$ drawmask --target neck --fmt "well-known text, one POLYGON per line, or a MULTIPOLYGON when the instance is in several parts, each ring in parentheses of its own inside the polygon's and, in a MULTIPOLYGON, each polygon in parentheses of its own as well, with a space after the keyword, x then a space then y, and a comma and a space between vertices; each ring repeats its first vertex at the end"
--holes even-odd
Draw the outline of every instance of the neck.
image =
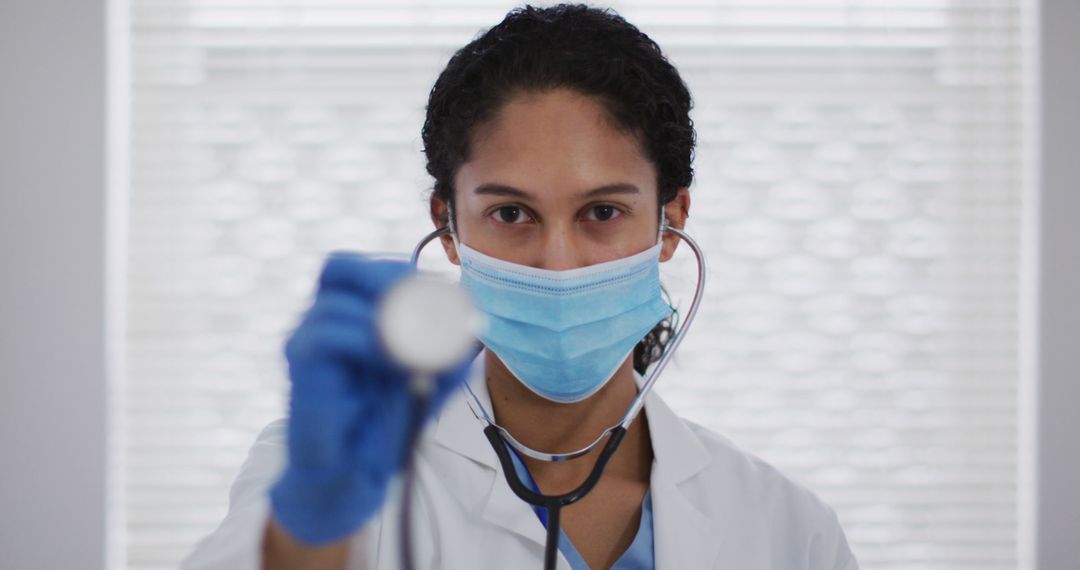
MULTIPOLYGON (((486 378, 496 422, 510 432, 514 438, 530 448, 549 453, 567 453, 585 448, 607 429, 618 423, 637 394, 637 389, 631 356, 624 361, 615 374, 598 392, 583 401, 569 404, 553 402, 541 397, 522 385, 492 352, 484 350, 486 378)), ((652 461, 652 450, 644 414, 640 414, 629 427, 627 435, 610 462, 606 472, 616 477, 625 477, 647 481, 652 461)), ((563 463, 554 463, 523 457, 534 478, 556 488, 552 492, 564 492, 576 487, 592 468, 603 444, 582 457, 563 463)))

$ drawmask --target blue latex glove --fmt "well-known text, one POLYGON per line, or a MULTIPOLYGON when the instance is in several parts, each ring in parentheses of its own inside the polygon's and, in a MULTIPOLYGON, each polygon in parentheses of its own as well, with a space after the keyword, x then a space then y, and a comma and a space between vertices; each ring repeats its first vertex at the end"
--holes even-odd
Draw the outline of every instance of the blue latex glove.
MULTIPOLYGON (((272 511, 281 525, 300 541, 314 546, 343 539, 375 515, 383 506, 389 481, 404 466, 410 421, 415 405, 405 371, 385 355, 374 323, 378 299, 397 281, 413 273, 412 266, 404 262, 368 259, 358 254, 333 253, 324 265, 313 305, 285 345, 291 383, 290 414, 288 429, 288 465, 270 491, 272 511)), ((463 382, 472 359, 468 358, 450 371, 436 377, 436 386, 425 410, 428 418, 439 409, 450 393, 463 382)))

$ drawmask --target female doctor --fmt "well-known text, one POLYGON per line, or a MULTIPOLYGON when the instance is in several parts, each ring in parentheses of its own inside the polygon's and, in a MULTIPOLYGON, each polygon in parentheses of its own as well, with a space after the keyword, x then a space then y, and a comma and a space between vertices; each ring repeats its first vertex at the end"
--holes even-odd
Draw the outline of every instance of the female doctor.
MULTIPOLYGON (((423 412, 429 421, 418 442, 411 498, 412 560, 420 568, 541 568, 544 556, 546 514, 518 498, 509 487, 501 464, 462 392, 464 382, 511 437, 532 449, 561 453, 584 448, 621 419, 638 392, 641 375, 662 354, 672 333, 670 310, 660 299, 656 268, 671 257, 680 240, 660 224, 683 228, 690 208, 691 161, 695 135, 689 116, 691 98, 680 76, 651 39, 610 11, 563 5, 516 10, 456 53, 431 90, 423 134, 428 170, 435 180, 430 205, 434 225, 453 229, 440 239, 449 261, 461 265, 463 285, 489 275, 527 275, 538 280, 609 274, 633 281, 631 289, 603 288, 588 302, 561 316, 494 288, 472 287, 479 308, 494 319, 515 320, 527 326, 494 328, 481 338, 483 351, 436 378, 434 393, 423 412), (574 326, 541 328, 551 319, 574 326)), ((407 459, 411 400, 406 372, 386 355, 374 326, 379 299, 412 269, 409 264, 334 253, 323 267, 313 305, 285 345, 291 383, 290 418, 272 423, 259 435, 231 490, 228 515, 185 559, 185 569, 400 568, 398 477, 407 459)), ((560 568, 851 570, 858 568, 833 511, 807 490, 718 435, 677 417, 655 393, 650 393, 594 488, 579 501, 562 509, 557 561, 560 568)), ((571 461, 550 462, 514 453, 514 470, 534 489, 550 496, 572 490, 588 477, 601 451, 599 447, 571 461)))

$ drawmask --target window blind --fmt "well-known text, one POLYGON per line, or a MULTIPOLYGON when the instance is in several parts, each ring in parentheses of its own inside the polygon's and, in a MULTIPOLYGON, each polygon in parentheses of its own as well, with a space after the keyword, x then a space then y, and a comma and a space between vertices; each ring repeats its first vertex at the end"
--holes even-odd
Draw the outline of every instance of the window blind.
MULTIPOLYGON (((1023 0, 636 0, 609 4, 659 42, 686 80, 697 103, 692 115, 699 137, 689 230, 707 250, 710 269, 706 300, 692 332, 657 388, 678 412, 725 435, 813 489, 836 509, 864 569, 1005 569, 1017 565, 1019 223, 1023 199, 1023 0)), ((285 414, 288 383, 280 347, 308 303, 323 256, 333 249, 407 252, 430 228, 419 132, 428 91, 450 54, 514 5, 493 1, 221 0, 131 0, 132 129, 126 379, 118 402, 123 450, 112 478, 122 482, 126 556, 130 569, 172 568, 225 515, 228 488, 260 427, 285 414)), ((685 250, 663 268, 663 280, 685 309, 695 268, 685 250)))

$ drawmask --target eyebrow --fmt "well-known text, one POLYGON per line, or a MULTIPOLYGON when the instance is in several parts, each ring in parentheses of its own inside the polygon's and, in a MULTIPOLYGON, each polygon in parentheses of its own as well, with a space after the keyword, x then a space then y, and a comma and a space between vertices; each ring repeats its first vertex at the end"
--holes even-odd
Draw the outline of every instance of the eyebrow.
MULTIPOLYGON (((507 185, 492 183, 486 183, 479 186, 474 190, 474 194, 483 195, 509 196, 525 200, 534 200, 535 196, 522 190, 507 185)), ((628 183, 615 183, 598 187, 580 195, 581 198, 590 198, 615 194, 637 194, 641 191, 635 186, 628 183)))

